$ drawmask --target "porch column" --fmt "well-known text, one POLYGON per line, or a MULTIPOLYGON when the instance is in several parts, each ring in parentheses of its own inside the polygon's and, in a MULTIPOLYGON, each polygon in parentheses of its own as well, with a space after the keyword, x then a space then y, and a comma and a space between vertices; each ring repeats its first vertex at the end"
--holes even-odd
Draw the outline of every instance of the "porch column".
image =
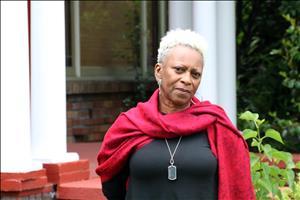
POLYGON ((217 53, 218 57, 217 61, 218 69, 218 104, 222 106, 226 111, 233 123, 236 124, 236 114, 237 110, 236 105, 236 52, 235 19, 235 1, 218 1, 217 4, 217 38, 218 44, 217 53))
POLYGON ((214 103, 218 103, 218 88, 217 80, 218 82, 217 71, 217 40, 216 17, 216 1, 193 1, 193 26, 194 30, 202 35, 206 39, 208 46, 204 62, 205 62, 202 79, 198 90, 195 95, 201 100, 208 100, 214 103))
POLYGON ((30 97, 29 74, 29 54, 28 31, 28 22, 27 1, 2 1, 1 4, 1 172, 27 172, 42 169, 42 164, 33 164, 31 157, 30 124, 30 97))
POLYGON ((31 64, 31 106, 32 150, 33 158, 41 162, 46 163, 65 162, 79 160, 78 153, 67 153, 66 126, 66 77, 65 72, 66 68, 65 49, 65 26, 64 1, 31 1, 31 64))
POLYGON ((193 22, 192 19, 192 2, 190 1, 169 1, 169 30, 177 28, 188 29, 192 29, 193 22))

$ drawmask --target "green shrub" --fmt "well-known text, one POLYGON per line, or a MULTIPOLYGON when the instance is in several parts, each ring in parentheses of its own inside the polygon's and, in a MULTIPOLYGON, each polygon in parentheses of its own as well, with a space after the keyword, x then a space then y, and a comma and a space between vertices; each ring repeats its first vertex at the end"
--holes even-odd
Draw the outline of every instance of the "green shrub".
POLYGON ((251 173, 257 199, 261 200, 273 198, 282 200, 287 198, 290 199, 296 199, 299 195, 299 179, 296 181, 295 169, 300 169, 300 162, 296 164, 294 163, 292 154, 288 152, 280 151, 270 145, 271 144, 266 143, 266 139, 271 139, 282 144, 284 143, 279 132, 271 128, 264 130, 263 125, 265 123, 265 119, 260 119, 258 114, 247 111, 242 113, 239 118, 250 123, 249 128, 243 129, 243 137, 247 140, 251 140, 251 147, 256 148, 258 153, 250 152, 251 166, 251 173), (288 189, 283 190, 286 186, 288 189), (281 163, 285 166, 280 166, 281 163))
MULTIPOLYGON (((251 110, 260 114, 270 122, 262 125, 278 130, 287 145, 274 142, 270 139, 266 138, 268 142, 278 149, 291 152, 300 152, 300 76, 299 72, 300 60, 300 1, 247 1, 236 1, 237 21, 237 103, 239 113, 245 110, 251 110)), ((239 123, 239 127, 244 125, 239 123)))

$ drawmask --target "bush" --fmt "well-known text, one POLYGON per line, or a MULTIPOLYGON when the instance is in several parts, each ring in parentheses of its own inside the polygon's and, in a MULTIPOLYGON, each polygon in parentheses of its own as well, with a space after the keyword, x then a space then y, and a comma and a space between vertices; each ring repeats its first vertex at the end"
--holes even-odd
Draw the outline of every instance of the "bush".
POLYGON ((258 154, 252 152, 250 153, 251 167, 251 173, 257 200, 271 199, 269 198, 275 199, 298 199, 299 195, 299 188, 300 182, 295 179, 295 170, 300 168, 300 161, 296 165, 293 161, 293 158, 291 153, 280 151, 273 147, 269 144, 265 143, 267 138, 283 144, 283 142, 279 132, 271 128, 265 130, 262 128, 265 121, 265 119, 259 119, 259 115, 256 113, 251 113, 249 110, 240 115, 239 119, 250 122, 249 128, 243 129, 243 137, 247 140, 251 140, 251 146, 257 149, 258 154), (283 167, 279 165, 283 163, 283 167))
MULTIPOLYGON (((292 152, 300 152, 300 76, 299 72, 300 60, 300 31, 299 21, 295 20, 300 18, 300 1, 269 1, 237 1, 237 100, 239 113, 245 110, 251 110, 262 114, 264 118, 271 122, 263 125, 279 131, 287 144, 276 143, 271 140, 267 139, 272 145, 281 150, 292 152)), ((238 125, 243 127, 243 124, 238 125)))

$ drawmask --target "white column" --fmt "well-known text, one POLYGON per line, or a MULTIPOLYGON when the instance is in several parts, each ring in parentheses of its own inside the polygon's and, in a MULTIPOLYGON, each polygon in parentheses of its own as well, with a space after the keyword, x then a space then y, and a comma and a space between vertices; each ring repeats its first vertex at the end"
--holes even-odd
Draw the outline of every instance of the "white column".
POLYGON ((142 69, 142 74, 143 78, 146 78, 147 76, 147 39, 147 5, 147 1, 141 1, 141 30, 140 34, 141 50, 141 54, 140 61, 142 69))
POLYGON ((218 104, 222 106, 225 110, 234 124, 236 123, 236 51, 235 28, 235 1, 217 1, 217 37, 218 45, 217 52, 218 58, 217 62, 218 68, 218 104))
POLYGON ((205 57, 205 63, 201 83, 196 95, 200 100, 208 100, 214 103, 218 103, 217 82, 218 77, 217 76, 217 38, 216 31, 217 33, 216 26, 216 1, 193 1, 193 27, 195 31, 200 33, 207 41, 208 47, 205 57))
POLYGON ((65 28, 64 1, 31 1, 31 47, 32 51, 31 56, 32 67, 31 76, 31 97, 32 101, 31 114, 32 119, 31 123, 32 131, 32 151, 34 159, 44 162, 64 162, 78 160, 78 153, 67 153, 66 128, 66 81, 65 70, 66 66, 65 53, 65 28))
POLYGON ((158 34, 160 39, 162 37, 165 35, 166 31, 167 22, 165 21, 167 20, 166 17, 166 6, 167 2, 165 1, 160 0, 159 2, 158 0, 159 8, 159 34, 158 34))
POLYGON ((192 2, 190 1, 169 1, 169 30, 177 28, 188 29, 192 29, 193 22, 192 13, 192 2))
POLYGON ((29 58, 28 23, 27 1, 19 1, 15 2, 11 1, 2 1, 1 4, 1 172, 25 172, 37 170, 43 167, 40 165, 33 164, 31 157, 30 136, 30 100, 29 77, 29 58))
POLYGON ((71 4, 71 16, 73 16, 73 19, 71 23, 71 28, 73 33, 72 42, 72 50, 73 54, 72 59, 72 64, 75 69, 75 73, 76 77, 81 77, 81 64, 80 45, 80 1, 71 1, 70 6, 71 4))

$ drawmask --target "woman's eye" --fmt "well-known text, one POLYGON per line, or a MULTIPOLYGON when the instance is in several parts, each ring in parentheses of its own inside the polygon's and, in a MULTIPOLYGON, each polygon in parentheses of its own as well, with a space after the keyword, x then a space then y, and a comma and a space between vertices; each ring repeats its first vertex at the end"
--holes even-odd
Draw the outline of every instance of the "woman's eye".
POLYGON ((176 72, 179 73, 184 72, 184 69, 181 67, 174 67, 176 72))
POLYGON ((199 79, 201 76, 201 74, 199 73, 192 73, 192 75, 195 79, 199 79))

